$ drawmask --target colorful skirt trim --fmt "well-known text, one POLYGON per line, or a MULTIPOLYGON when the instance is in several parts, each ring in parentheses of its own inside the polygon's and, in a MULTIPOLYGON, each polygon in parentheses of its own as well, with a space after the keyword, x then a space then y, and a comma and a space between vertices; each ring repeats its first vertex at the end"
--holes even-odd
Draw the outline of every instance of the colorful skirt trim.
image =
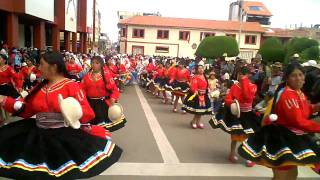
POLYGON ((272 168, 278 167, 295 166, 312 166, 315 164, 320 163, 320 146, 316 144, 316 142, 312 140, 311 136, 307 134, 301 135, 297 135, 288 129, 284 127, 273 124, 264 126, 264 127, 246 140, 243 143, 238 150, 239 154, 244 158, 255 162, 262 165, 272 168))
POLYGON ((226 107, 221 107, 221 108, 217 114, 217 115, 212 117, 209 122, 212 128, 217 129, 215 128, 219 128, 221 129, 229 134, 244 134, 248 135, 253 134, 260 129, 260 125, 259 118, 253 111, 247 112, 241 112, 240 118, 235 117, 237 116, 232 115, 230 109, 226 107))
POLYGON ((9 178, 18 179, 74 179, 89 178, 100 174, 117 161, 121 157, 122 150, 114 144, 111 140, 91 135, 81 129, 63 128, 47 129, 37 128, 35 119, 27 119, 6 125, 0 128, 0 143, 7 146, 0 146, 0 176, 9 178))
POLYGON ((92 124, 97 125, 103 127, 110 131, 110 132, 118 130, 124 127, 127 121, 126 121, 125 117, 122 117, 122 118, 118 120, 113 122, 109 119, 108 115, 108 111, 109 107, 105 101, 105 99, 103 98, 99 99, 95 99, 87 98, 89 103, 91 107, 95 113, 95 118, 89 122, 92 124))
POLYGON ((155 81, 155 86, 157 90, 162 91, 166 90, 165 86, 169 80, 170 79, 164 78, 156 78, 155 81))
POLYGON ((99 126, 103 127, 109 131, 112 132, 120 129, 124 127, 127 122, 126 118, 124 117, 116 121, 114 121, 110 123, 104 123, 96 124, 99 126))
POLYGON ((188 82, 183 82, 175 81, 169 85, 168 82, 165 86, 166 89, 174 92, 177 91, 175 92, 180 92, 185 94, 189 92, 190 88, 188 82))
POLYGON ((204 104, 201 106, 200 107, 199 100, 199 96, 195 96, 194 98, 189 98, 194 95, 192 94, 194 93, 189 93, 184 100, 182 107, 182 110, 184 110, 189 113, 193 114, 202 115, 208 114, 212 114, 212 109, 211 102, 207 94, 204 95, 204 104))

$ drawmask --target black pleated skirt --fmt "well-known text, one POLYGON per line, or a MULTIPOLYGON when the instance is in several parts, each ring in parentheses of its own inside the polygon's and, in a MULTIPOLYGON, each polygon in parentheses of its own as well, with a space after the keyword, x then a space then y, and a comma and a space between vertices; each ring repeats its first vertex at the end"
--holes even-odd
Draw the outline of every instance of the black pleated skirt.
POLYGON ((307 134, 301 135, 297 135, 288 129, 279 125, 271 124, 264 127, 246 140, 243 143, 239 148, 238 151, 241 156, 246 159, 253 161, 257 163, 271 168, 276 167, 282 167, 300 165, 307 165, 312 166, 313 164, 320 163, 320 146, 315 143, 317 142, 313 140, 311 136, 307 134))
POLYGON ((121 156, 122 150, 110 140, 91 135, 80 129, 73 129, 69 127, 50 129, 37 128, 35 119, 26 119, 13 123, 9 124, 0 128, 0 176, 9 178, 25 180, 39 180, 62 179, 67 179, 65 180, 88 178, 98 175, 104 171, 113 164, 117 162, 121 156))
POLYGON ((256 115, 254 111, 246 112, 241 112, 240 117, 240 118, 235 117, 237 116, 232 115, 229 107, 224 106, 220 108, 218 113, 210 119, 209 123, 213 129, 219 128, 228 133, 232 135, 241 135, 243 134, 248 135, 253 134, 260 129, 260 123, 259 119, 260 117, 256 115))
POLYGON ((0 85, 0 95, 7 96, 11 97, 16 99, 16 97, 17 99, 20 95, 16 89, 10 84, 3 84, 5 85, 0 85))
POLYGON ((184 100, 182 107, 182 110, 184 110, 189 113, 193 114, 202 115, 208 114, 212 114, 212 107, 210 99, 206 93, 204 96, 205 104, 204 106, 200 106, 199 103, 199 96, 196 96, 191 100, 188 99, 194 94, 192 93, 188 93, 188 94, 184 100))
POLYGON ((126 123, 126 119, 124 118, 121 119, 117 121, 113 122, 109 119, 108 115, 108 111, 109 107, 106 103, 104 99, 92 99, 88 98, 88 101, 91 107, 95 113, 95 118, 89 122, 92 124, 104 127, 105 128, 111 132, 114 131, 118 130, 124 127, 126 123))

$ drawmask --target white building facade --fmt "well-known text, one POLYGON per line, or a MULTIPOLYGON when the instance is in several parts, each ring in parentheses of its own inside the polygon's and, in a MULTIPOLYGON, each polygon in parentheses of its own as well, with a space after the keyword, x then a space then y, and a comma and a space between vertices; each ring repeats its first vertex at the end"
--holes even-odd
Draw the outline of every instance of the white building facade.
MULTIPOLYGON (((196 49, 204 37, 209 36, 232 36, 239 42, 239 33, 240 23, 237 22, 225 21, 197 20, 191 19, 167 18, 161 17, 143 17, 137 16, 126 20, 120 21, 119 25, 120 31, 120 53, 127 54, 159 55, 163 56, 180 57, 185 57, 194 58, 196 49)), ((261 34, 265 31, 258 23, 243 23, 239 46, 240 48, 240 52, 239 56, 246 59, 250 59, 254 57, 260 47, 261 34)))

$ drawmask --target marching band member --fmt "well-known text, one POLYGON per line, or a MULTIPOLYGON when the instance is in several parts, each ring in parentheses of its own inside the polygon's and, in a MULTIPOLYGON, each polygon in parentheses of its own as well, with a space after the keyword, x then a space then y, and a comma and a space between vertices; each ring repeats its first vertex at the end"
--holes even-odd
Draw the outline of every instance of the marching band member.
POLYGON ((81 83, 81 86, 85 93, 88 99, 89 104, 95 113, 95 118, 90 123, 104 127, 110 131, 114 131, 123 127, 126 121, 124 118, 120 119, 116 122, 111 121, 108 116, 108 111, 109 107, 115 103, 119 98, 120 94, 118 88, 115 83, 112 77, 104 72, 103 66, 104 64, 103 59, 99 56, 94 56, 92 59, 92 69, 89 73, 85 75, 81 83))
MULTIPOLYGON (((236 152, 237 142, 241 142, 245 140, 248 136, 253 134, 258 130, 260 126, 255 113, 253 112, 252 107, 253 101, 254 101, 257 89, 257 86, 249 81, 248 76, 249 71, 247 67, 243 67, 238 73, 237 78, 239 82, 232 85, 229 92, 225 98, 225 103, 226 113, 224 119, 216 119, 214 115, 209 122, 213 128, 220 128, 231 135, 231 150, 229 155, 229 159, 232 163, 236 163, 238 159, 236 152), (229 112, 231 107, 231 113, 229 112), (232 110, 235 109, 235 111, 232 110)), ((246 163, 247 167, 251 167, 255 165, 252 161, 247 160, 246 163)))
POLYGON ((298 173, 297 166, 307 166, 320 168, 320 147, 311 137, 308 133, 320 133, 320 124, 309 119, 312 114, 320 111, 320 104, 310 104, 307 98, 301 90, 305 82, 305 77, 303 68, 298 62, 291 62, 284 71, 285 84, 279 86, 272 101, 271 114, 267 116, 263 121, 264 125, 260 131, 251 136, 239 147, 238 151, 241 156, 245 158, 267 167, 272 168, 274 177, 275 180, 293 180, 297 179, 298 173))
POLYGON ((65 77, 67 73, 62 54, 52 52, 42 55, 39 68, 42 76, 45 80, 38 84, 22 102, 6 96, 0 96, 0 103, 2 107, 18 116, 26 119, 6 125, 0 128, 0 143, 6 145, 0 147, 0 176, 16 179, 53 179, 57 178, 66 179, 72 179, 89 178, 98 175, 117 161, 123 151, 110 140, 110 135, 104 128, 97 126, 90 126, 82 123, 87 123, 94 118, 94 114, 84 94, 77 83, 65 77), (36 118, 30 118, 35 115, 36 118))
POLYGON ((194 118, 191 122, 191 127, 195 129, 199 128, 203 129, 204 127, 203 123, 200 122, 201 118, 201 115, 210 114, 212 114, 212 111, 211 102, 208 96, 208 84, 207 79, 204 74, 204 67, 201 65, 197 65, 195 73, 196 75, 192 78, 191 83, 191 90, 188 94, 184 100, 183 104, 182 109, 189 113, 194 114, 194 118))

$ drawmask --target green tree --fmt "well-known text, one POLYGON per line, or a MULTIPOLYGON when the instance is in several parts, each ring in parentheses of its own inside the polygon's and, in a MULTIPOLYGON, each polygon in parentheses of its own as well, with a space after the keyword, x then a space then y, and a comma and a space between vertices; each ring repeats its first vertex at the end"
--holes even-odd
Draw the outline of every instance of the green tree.
POLYGON ((303 60, 315 60, 319 59, 319 47, 317 46, 313 46, 304 50, 300 53, 302 61, 303 60))
POLYGON ((285 55, 285 51, 283 46, 281 42, 278 38, 273 37, 265 40, 258 53, 261 54, 263 60, 264 60, 267 62, 272 63, 276 61, 283 62, 284 60, 285 55))
POLYGON ((215 58, 222 57, 224 53, 227 53, 228 57, 233 57, 238 55, 239 54, 239 50, 238 45, 236 41, 233 37, 223 36, 209 36, 204 39, 199 45, 197 49, 195 54, 202 57, 207 58, 215 58))
POLYGON ((302 61, 313 59, 318 59, 319 57, 319 43, 315 40, 307 38, 293 38, 287 43, 285 48, 286 50, 286 55, 285 59, 287 63, 295 53, 299 54, 302 61))

